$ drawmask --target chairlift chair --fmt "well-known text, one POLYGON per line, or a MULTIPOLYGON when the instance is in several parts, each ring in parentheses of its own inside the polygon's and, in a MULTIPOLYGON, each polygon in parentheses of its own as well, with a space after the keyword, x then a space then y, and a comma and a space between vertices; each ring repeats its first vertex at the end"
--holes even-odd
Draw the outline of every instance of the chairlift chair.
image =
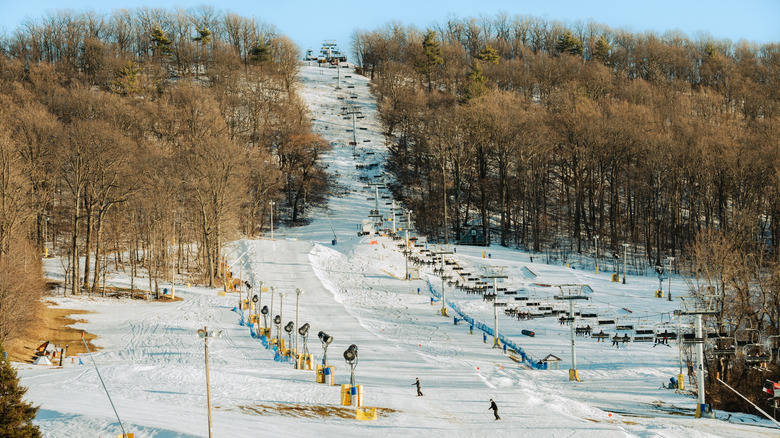
POLYGON ((771 357, 762 344, 748 344, 743 347, 744 360, 746 364, 751 365, 759 365, 764 364, 770 361, 771 357))
POLYGON ((591 318, 593 319, 598 318, 599 315, 597 310, 596 307, 592 306, 583 306, 580 310, 580 314, 581 318, 585 319, 587 318, 591 318))
POLYGON ((712 351, 715 356, 720 357, 732 357, 736 355, 737 348, 736 341, 733 337, 723 336, 715 339, 715 345, 712 351))
POLYGON ((638 322, 634 330, 634 342, 652 342, 654 339, 654 327, 652 324, 645 322, 638 322))
POLYGON ((670 323, 662 323, 654 325, 654 329, 656 337, 665 337, 669 340, 676 340, 678 335, 677 330, 677 325, 670 323))
POLYGON ((598 325, 614 325, 617 319, 615 313, 611 311, 608 311, 604 313, 599 315, 598 315, 597 319, 598 325))

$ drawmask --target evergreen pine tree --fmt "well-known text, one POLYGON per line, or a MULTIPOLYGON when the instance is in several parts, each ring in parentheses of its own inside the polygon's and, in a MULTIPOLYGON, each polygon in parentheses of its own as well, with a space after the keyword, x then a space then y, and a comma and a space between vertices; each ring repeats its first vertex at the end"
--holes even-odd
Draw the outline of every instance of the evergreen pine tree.
POLYGON ((612 48, 610 44, 607 42, 606 38, 602 35, 596 42, 593 53, 593 57, 601 62, 607 66, 610 62, 610 52, 612 48))
POLYGON ((131 61, 128 61, 115 72, 115 76, 111 83, 111 90, 122 95, 132 94, 139 91, 139 82, 138 77, 141 70, 139 65, 131 61))
POLYGON ((432 92, 433 72, 436 67, 443 64, 443 59, 440 46, 436 38, 435 32, 431 30, 428 30, 422 43, 425 58, 417 66, 420 73, 427 79, 428 85, 428 92, 432 92))
POLYGON ((467 80, 462 95, 462 102, 465 103, 471 100, 479 97, 484 94, 487 90, 486 80, 482 73, 482 70, 478 62, 475 59, 472 63, 471 70, 467 76, 467 80))
POLYGON ((0 437, 29 438, 42 437, 38 427, 32 424, 38 408, 26 403, 21 399, 28 389, 19 385, 19 379, 9 360, 3 360, 3 347, 0 343, 0 437))
MULTIPOLYGON (((200 58, 200 53, 202 49, 203 45, 207 45, 211 42, 212 36, 212 32, 205 27, 201 28, 196 25, 196 29, 198 33, 197 37, 191 39, 198 44, 198 53, 200 58)), ((197 78, 201 68, 202 60, 198 60, 200 61, 196 67, 196 78, 197 78)))
POLYGON ((561 34, 558 38, 556 44, 556 49, 558 53, 566 53, 574 55, 581 55, 583 50, 583 45, 581 41, 568 30, 561 34))
POLYGON ((201 28, 196 25, 196 29, 198 33, 198 36, 193 38, 193 41, 201 44, 202 45, 206 45, 210 43, 212 34, 210 30, 205 27, 201 28))
POLYGON ((255 63, 265 63, 271 60, 271 51, 269 45, 265 41, 261 40, 254 45, 250 51, 250 60, 255 63))
POLYGON ((157 25, 152 31, 151 39, 155 47, 155 54, 160 56, 169 57, 174 53, 171 48, 172 42, 162 29, 157 25))
POLYGON ((485 48, 481 50, 477 56, 477 58, 483 61, 488 62, 493 64, 497 64, 500 57, 498 53, 495 48, 488 44, 485 48))

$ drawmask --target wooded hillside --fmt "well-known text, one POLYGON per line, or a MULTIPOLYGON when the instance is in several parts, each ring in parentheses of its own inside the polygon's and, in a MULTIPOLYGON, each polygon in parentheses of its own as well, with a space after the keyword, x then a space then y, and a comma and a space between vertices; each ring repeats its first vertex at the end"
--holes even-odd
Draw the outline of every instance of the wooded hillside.
MULTIPOLYGON (((780 356, 780 273, 779 264, 780 226, 780 45, 722 41, 703 36, 693 39, 675 32, 638 34, 593 23, 563 24, 530 17, 500 15, 493 17, 454 19, 422 31, 395 23, 373 31, 358 31, 353 34, 354 55, 363 73, 372 78, 383 126, 391 148, 390 169, 399 180, 394 192, 414 210, 419 231, 441 242, 457 243, 475 227, 493 243, 543 253, 547 261, 583 261, 597 254, 610 265, 623 255, 623 243, 636 264, 635 273, 652 272, 652 266, 669 266, 669 256, 689 279, 690 291, 719 312, 707 321, 711 331, 744 344, 760 343, 776 365, 780 356)), ((710 355, 708 387, 722 406, 748 406, 714 382, 718 374, 762 403, 762 373, 738 358, 710 355)))
POLYGON ((455 19, 424 32, 398 25, 354 33, 355 56, 365 74, 373 78, 386 133, 393 143, 393 168, 399 178, 399 191, 417 212, 421 231, 445 241, 458 241, 466 224, 479 224, 495 243, 523 246, 536 251, 562 244, 579 252, 592 245, 597 234, 607 249, 617 251, 623 242, 642 246, 650 263, 660 263, 665 255, 676 255, 694 241, 699 230, 710 227, 776 248, 779 241, 777 190, 778 113, 780 109, 780 44, 759 46, 708 39, 691 40, 681 34, 634 34, 591 23, 571 27, 532 18, 499 16, 491 19, 455 19))
POLYGON ((41 293, 39 258, 46 250, 67 260, 68 292, 97 291, 109 258, 114 268, 149 277, 143 289, 157 291, 159 281, 192 281, 215 285, 224 243, 242 233, 252 237, 267 231, 272 207, 275 221, 304 222, 310 206, 322 201, 328 180, 316 160, 329 145, 312 133, 307 109, 296 93, 299 48, 268 24, 203 7, 192 10, 136 9, 103 16, 92 13, 57 12, 25 23, 0 41, 0 302, 0 340, 13 335, 25 315, 7 303, 33 304, 41 293))

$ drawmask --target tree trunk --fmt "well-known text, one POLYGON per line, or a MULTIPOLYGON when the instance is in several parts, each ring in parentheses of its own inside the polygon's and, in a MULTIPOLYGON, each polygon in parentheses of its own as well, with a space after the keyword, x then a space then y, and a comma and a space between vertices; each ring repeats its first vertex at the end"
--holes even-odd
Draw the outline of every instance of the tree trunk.
POLYGON ((95 259, 93 281, 92 288, 92 292, 96 294, 99 284, 101 239, 102 221, 106 210, 99 210, 97 214, 97 221, 95 231, 95 259))
POLYGON ((92 218, 93 206, 88 196, 85 193, 84 200, 85 215, 87 221, 86 225, 85 259, 85 265, 83 283, 83 288, 89 290, 90 259, 91 251, 91 239, 93 224, 92 218))
POLYGON ((78 286, 80 283, 79 271, 78 242, 79 215, 81 193, 77 193, 74 197, 74 208, 72 220, 73 225, 71 250, 72 262, 72 273, 71 283, 73 295, 77 294, 78 286))

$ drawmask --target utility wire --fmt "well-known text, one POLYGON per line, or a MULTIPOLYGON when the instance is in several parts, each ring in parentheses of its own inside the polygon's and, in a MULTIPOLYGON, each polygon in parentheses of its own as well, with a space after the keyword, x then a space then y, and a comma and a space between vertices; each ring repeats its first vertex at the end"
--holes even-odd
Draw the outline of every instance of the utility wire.
POLYGON ((116 416, 123 434, 123 437, 126 437, 127 435, 117 411, 115 407, 108 391, 100 373, 97 366, 93 356, 92 355, 84 338, 84 332, 82 332, 82 340, 89 355, 92 360, 95 369, 113 410, 116 416))

